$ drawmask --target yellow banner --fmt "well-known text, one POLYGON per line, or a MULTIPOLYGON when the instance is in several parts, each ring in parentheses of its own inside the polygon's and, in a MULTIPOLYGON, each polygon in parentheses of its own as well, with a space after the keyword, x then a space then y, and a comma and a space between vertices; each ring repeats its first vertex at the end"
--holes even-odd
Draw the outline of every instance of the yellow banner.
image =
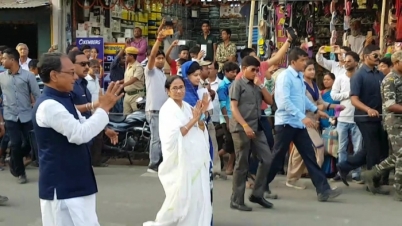
POLYGON ((121 49, 125 47, 126 44, 122 43, 105 43, 104 46, 104 54, 111 55, 116 55, 121 49))

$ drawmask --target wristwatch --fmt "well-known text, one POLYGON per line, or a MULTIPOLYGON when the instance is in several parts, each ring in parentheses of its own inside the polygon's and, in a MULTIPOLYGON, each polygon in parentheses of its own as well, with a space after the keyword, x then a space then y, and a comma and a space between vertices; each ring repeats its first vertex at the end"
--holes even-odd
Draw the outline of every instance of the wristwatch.
POLYGON ((261 89, 263 89, 265 87, 264 84, 260 84, 259 87, 261 89))

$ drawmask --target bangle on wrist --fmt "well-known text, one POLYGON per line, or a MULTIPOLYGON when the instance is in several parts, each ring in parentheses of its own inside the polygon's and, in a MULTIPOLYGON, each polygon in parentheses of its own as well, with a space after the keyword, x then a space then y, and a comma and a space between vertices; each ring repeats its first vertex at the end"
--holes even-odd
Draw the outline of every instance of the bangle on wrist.
POLYGON ((157 38, 157 41, 162 42, 163 42, 163 39, 159 38, 157 38))
POLYGON ((249 127, 248 124, 242 124, 243 129, 245 127, 249 127))

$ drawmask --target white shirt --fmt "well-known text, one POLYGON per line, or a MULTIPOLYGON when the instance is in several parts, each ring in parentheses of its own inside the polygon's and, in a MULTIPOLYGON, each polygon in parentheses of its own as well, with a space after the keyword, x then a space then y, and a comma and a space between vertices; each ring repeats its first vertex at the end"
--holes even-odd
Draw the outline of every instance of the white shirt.
POLYGON ((94 80, 89 74, 84 78, 88 81, 87 88, 90 92, 92 97, 92 102, 94 102, 98 100, 99 98, 99 93, 101 88, 100 85, 98 77, 96 77, 96 75, 94 80))
POLYGON ((21 64, 21 60, 19 60, 19 63, 22 69, 29 71, 29 66, 28 65, 31 60, 31 58, 27 58, 26 62, 22 63, 21 64))
POLYGON ((330 71, 337 77, 346 73, 346 69, 337 62, 333 60, 329 60, 325 59, 321 53, 317 53, 316 55, 316 59, 317 63, 326 69, 330 71))
POLYGON ((75 119, 73 115, 60 103, 51 99, 49 99, 42 102, 38 107, 36 114, 36 120, 39 127, 50 128, 63 135, 67 138, 69 142, 78 145, 82 144, 87 143, 93 139, 97 135, 104 130, 109 121, 108 115, 103 109, 99 108, 93 113, 91 117, 87 119, 81 115, 77 109, 77 113, 80 119, 75 119))
POLYGON ((148 65, 147 67, 146 65, 144 75, 145 73, 146 93, 146 105, 145 110, 148 111, 154 110, 155 111, 159 111, 162 106, 168 98, 167 92, 166 92, 165 88, 166 76, 163 72, 163 71, 155 67, 151 70, 148 69, 148 65))
POLYGON ((355 123, 354 119, 354 115, 355 107, 351 104, 350 95, 350 78, 345 74, 343 74, 336 78, 334 83, 330 94, 332 99, 335 101, 340 101, 341 105, 345 106, 345 109, 341 111, 338 120, 340 122, 351 123, 355 123))
POLYGON ((215 91, 215 97, 213 101, 212 100, 213 106, 213 113, 211 117, 212 121, 215 122, 219 123, 220 121, 220 117, 221 113, 219 99, 218 95, 217 90, 221 81, 217 76, 215 80, 216 81, 210 82, 208 78, 207 81, 210 85, 211 89, 215 91))

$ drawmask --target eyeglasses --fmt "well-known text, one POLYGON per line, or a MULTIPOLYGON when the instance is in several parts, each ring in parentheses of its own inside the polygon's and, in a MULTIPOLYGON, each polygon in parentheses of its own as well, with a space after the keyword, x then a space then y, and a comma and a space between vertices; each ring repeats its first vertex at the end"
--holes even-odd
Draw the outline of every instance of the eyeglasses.
POLYGON ((182 91, 186 88, 184 86, 180 86, 178 87, 173 87, 172 86, 171 91, 176 92, 180 91, 178 90, 182 91))
POLYGON ((381 57, 381 55, 376 53, 375 53, 371 55, 374 57, 372 58, 376 59, 381 57))
POLYGON ((77 62, 74 64, 77 64, 83 67, 89 66, 89 62, 77 62))
POLYGON ((64 74, 62 73, 67 74, 71 76, 74 76, 75 74, 75 72, 73 71, 59 71, 59 74, 64 74))
POLYGON ((250 71, 253 72, 259 73, 259 69, 257 68, 249 68, 250 71))

